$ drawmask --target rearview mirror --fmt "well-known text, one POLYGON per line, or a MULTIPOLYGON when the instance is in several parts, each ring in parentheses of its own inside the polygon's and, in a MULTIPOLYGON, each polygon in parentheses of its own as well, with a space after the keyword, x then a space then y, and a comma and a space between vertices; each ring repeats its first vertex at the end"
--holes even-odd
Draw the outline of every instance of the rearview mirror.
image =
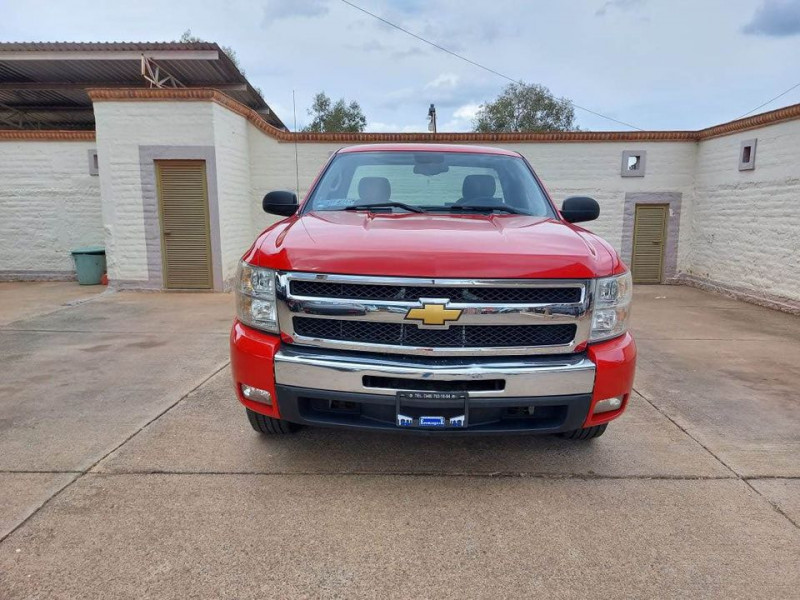
POLYGON ((262 203, 263 210, 267 213, 283 216, 291 216, 295 214, 298 209, 298 200, 296 194, 290 191, 280 190, 267 193, 264 197, 262 203))
POLYGON ((413 173, 428 176, 432 176, 447 172, 449 171, 449 167, 445 162, 445 158, 442 153, 434 152, 419 152, 414 154, 415 165, 413 169, 413 173))
POLYGON ((568 222, 573 223, 589 221, 597 219, 600 211, 599 204, 593 198, 581 196, 574 196, 566 199, 562 204, 561 213, 562 217, 568 222))
POLYGON ((416 164, 413 168, 413 173, 428 176, 432 176, 447 172, 449 171, 449 166, 445 165, 431 164, 416 164))

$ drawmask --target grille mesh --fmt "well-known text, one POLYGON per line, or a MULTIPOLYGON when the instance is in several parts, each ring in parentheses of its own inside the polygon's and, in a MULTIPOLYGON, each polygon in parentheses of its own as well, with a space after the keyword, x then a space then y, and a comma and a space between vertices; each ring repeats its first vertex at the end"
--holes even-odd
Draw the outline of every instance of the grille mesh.
POLYGON ((451 302, 482 303, 525 304, 578 303, 581 298, 581 287, 514 287, 510 288, 496 287, 470 287, 466 288, 434 286, 398 286, 293 280, 290 285, 291 294, 297 296, 334 298, 341 299, 400 301, 415 301, 421 298, 449 298, 451 302))
POLYGON ((397 323, 364 322, 359 321, 294 317, 293 322, 295 331, 298 335, 322 339, 402 346, 413 346, 445 348, 524 347, 558 345, 568 344, 573 340, 576 332, 576 324, 545 325, 499 326, 452 326, 447 330, 431 329, 422 329, 416 326, 397 323))

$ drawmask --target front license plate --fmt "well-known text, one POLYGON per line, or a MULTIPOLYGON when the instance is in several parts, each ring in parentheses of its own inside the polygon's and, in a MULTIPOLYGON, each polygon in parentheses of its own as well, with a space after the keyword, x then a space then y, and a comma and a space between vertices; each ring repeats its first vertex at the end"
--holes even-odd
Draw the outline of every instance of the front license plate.
POLYGON ((420 416, 418 420, 419 427, 442 427, 446 426, 447 422, 446 417, 442 416, 420 416))
POLYGON ((406 428, 429 428, 433 429, 462 428, 467 427, 468 413, 468 394, 464 392, 412 392, 398 392, 396 398, 396 426, 406 428))

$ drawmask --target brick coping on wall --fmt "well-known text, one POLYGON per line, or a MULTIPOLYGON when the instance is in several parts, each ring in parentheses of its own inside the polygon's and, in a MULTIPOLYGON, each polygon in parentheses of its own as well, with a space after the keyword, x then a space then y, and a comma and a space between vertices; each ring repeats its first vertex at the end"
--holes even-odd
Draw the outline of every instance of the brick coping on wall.
POLYGON ((96 138, 95 131, 77 130, 0 130, 0 141, 94 141, 96 138))
MULTIPOLYGON (((271 125, 258 113, 219 91, 213 89, 195 88, 168 89, 128 88, 118 89, 94 88, 87 90, 92 102, 107 101, 210 101, 222 106, 243 117, 264 133, 280 141, 348 143, 365 142, 401 142, 500 143, 523 142, 545 143, 550 142, 612 142, 621 141, 694 142, 722 136, 800 118, 800 103, 695 131, 592 131, 528 133, 331 133, 288 132, 278 129, 271 125)), ((0 140, 95 140, 94 131, 14 130, 0 132, 0 140)))
MULTIPOLYGON (((261 131, 279 141, 292 142, 447 142, 603 142, 626 141, 700 141, 791 120, 800 119, 800 104, 793 105, 699 130, 692 131, 604 131, 498 133, 331 133, 288 132, 278 129, 271 125, 258 113, 219 91, 212 89, 158 89, 136 88, 119 89, 95 88, 87 91, 94 102, 103 101, 211 101, 244 117, 261 131)), ((94 141, 95 131, 43 130, 0 130, 0 140, 49 140, 94 141)))

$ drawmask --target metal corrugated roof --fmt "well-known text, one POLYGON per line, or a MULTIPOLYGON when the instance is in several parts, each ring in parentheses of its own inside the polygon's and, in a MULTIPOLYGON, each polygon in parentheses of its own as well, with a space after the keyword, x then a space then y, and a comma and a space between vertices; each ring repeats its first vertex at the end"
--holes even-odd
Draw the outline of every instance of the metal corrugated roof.
POLYGON ((0 44, 1 51, 25 51, 46 52, 55 51, 62 52, 85 51, 123 51, 127 50, 142 51, 165 50, 219 50, 219 46, 213 42, 85 42, 77 42, 58 41, 54 42, 4 42, 0 44))
POLYGON ((185 86, 217 89, 258 112, 274 126, 285 130, 284 125, 217 43, 207 42, 0 42, 0 128, 45 128, 94 129, 94 119, 91 102, 84 89, 92 87, 151 87, 141 74, 141 57, 146 56, 185 86))

